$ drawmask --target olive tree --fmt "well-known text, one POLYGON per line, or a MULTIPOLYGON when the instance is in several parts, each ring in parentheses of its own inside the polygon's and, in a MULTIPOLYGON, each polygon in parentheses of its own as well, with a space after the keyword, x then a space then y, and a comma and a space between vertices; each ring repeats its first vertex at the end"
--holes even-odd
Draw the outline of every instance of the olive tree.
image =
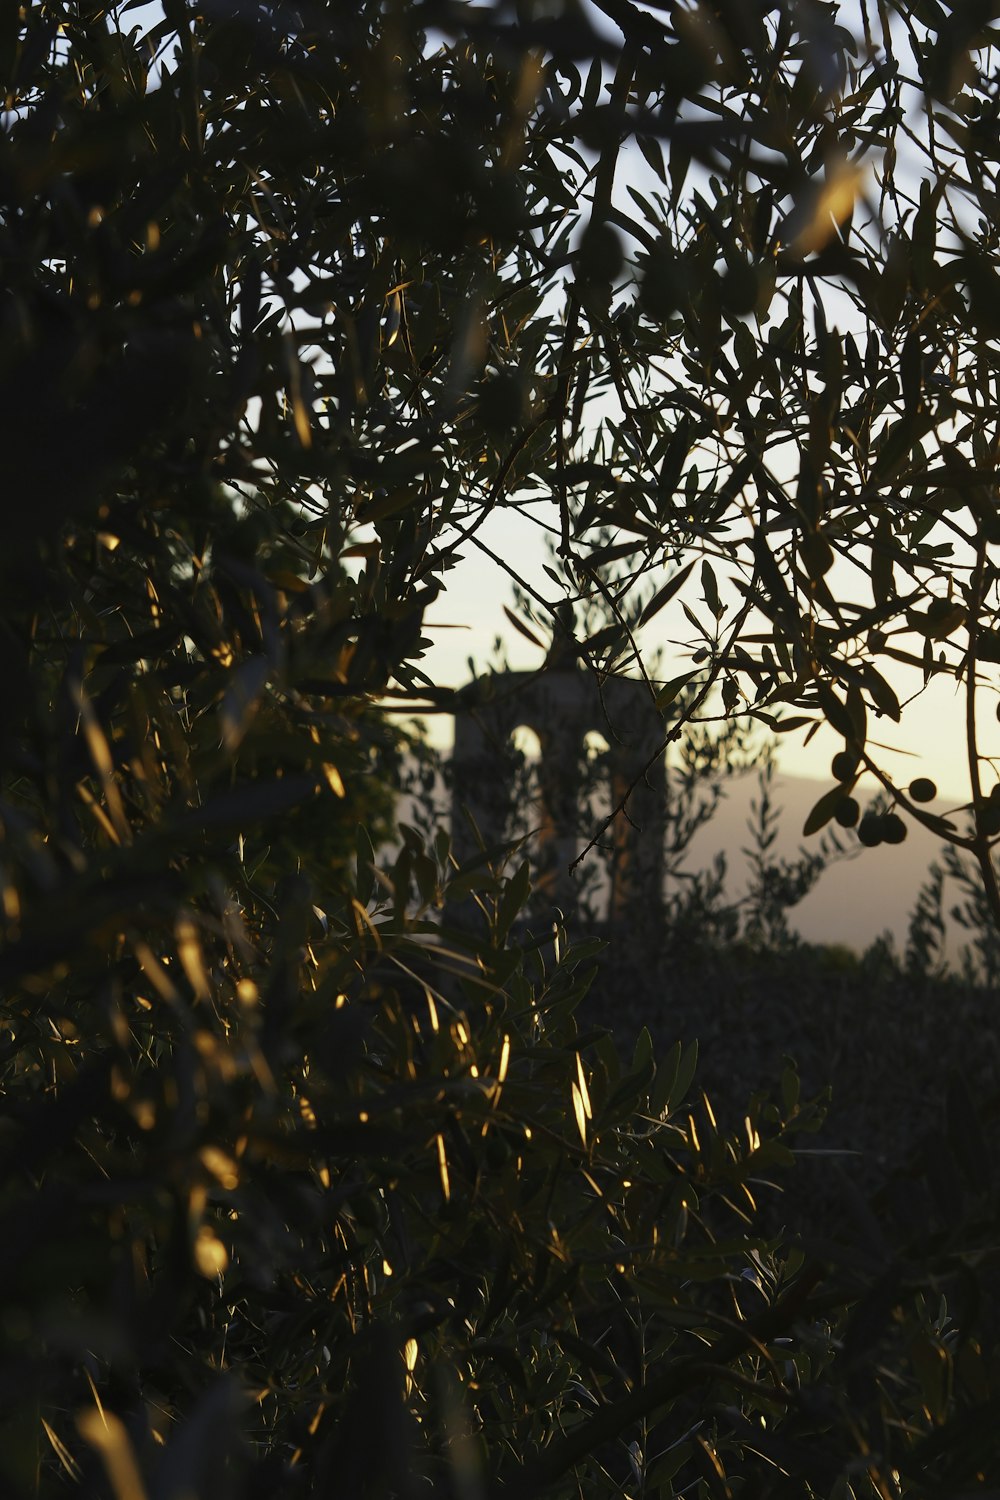
MULTIPOLYGON (((915 230, 890 155, 912 112, 895 32, 912 37, 936 153, 943 123, 985 160, 990 96, 963 12, 894 6, 883 38, 856 42, 829 7, 452 6, 440 3, 121 5, 41 0, 0 18, 0 253, 4 268, 0 376, 7 502, 0 574, 6 693, 0 735, 2 924, 3 1484, 10 1495, 321 1495, 667 1493, 953 1494, 990 1474, 990 1222, 932 1206, 889 1247, 867 1224, 846 1257, 772 1236, 758 1203, 818 1116, 788 1069, 775 1102, 755 1095, 734 1132, 693 1092, 694 1049, 655 1058, 644 1034, 625 1063, 605 1028, 582 1032, 573 1017, 594 959, 565 929, 511 937, 529 888, 518 850, 488 850, 459 866, 447 836, 403 827, 392 859, 377 855, 399 749, 392 712, 455 706, 423 669, 423 614, 495 510, 550 495, 559 553, 544 611, 605 587, 608 564, 668 573, 644 608, 647 626, 683 593, 700 656, 678 680, 650 681, 670 737, 701 716, 797 707, 835 723, 850 759, 836 796, 873 760, 866 711, 895 712, 893 691, 875 665, 904 625, 932 642, 919 670, 963 672, 972 699, 989 651, 988 456, 974 412, 989 358, 989 232, 960 216, 961 153, 920 192, 915 230), (662 184, 626 214, 614 177, 619 148, 634 136, 662 184), (864 147, 883 150, 880 231, 850 216, 864 147), (876 591, 863 607, 833 595, 828 560, 839 549, 860 560, 876 591), (822 315, 832 285, 868 319, 860 345, 822 315), (955 202, 948 272, 931 255, 934 214, 955 202), (473 894, 477 926, 451 925, 445 904, 473 894), (939 521, 973 549, 949 562, 933 532, 939 521)), ((953 1091, 944 1187, 982 1207, 990 1154, 965 1095, 953 1091)), ((624 638, 576 643, 599 674, 642 655, 612 590, 624 638)), ((983 815, 968 846, 989 862, 983 815)))
MULTIPOLYGON (((691 701, 664 741, 700 717, 747 714, 787 733, 812 733, 824 721, 844 738, 830 787, 805 826, 813 834, 835 817, 866 845, 902 841, 912 818, 975 861, 994 924, 1000 912, 992 849, 1000 828, 985 711, 995 707, 997 528, 992 406, 996 213, 992 182, 997 102, 992 28, 976 6, 859 5, 651 7, 594 5, 621 32, 621 48, 583 69, 554 44, 538 131, 576 165, 573 198, 548 235, 549 298, 561 284, 562 314, 551 322, 540 367, 550 380, 500 461, 509 488, 527 451, 539 453, 530 475, 557 508, 564 587, 572 597, 595 597, 608 562, 626 576, 614 589, 620 625, 593 642, 596 670, 637 667, 669 604, 672 636, 686 631, 690 671, 649 683, 664 706, 685 686, 691 701), (890 773, 871 721, 897 724, 907 750, 905 710, 936 677, 955 680, 969 778, 968 819, 928 811, 937 789, 927 775, 890 773), (630 588, 662 568, 666 578, 643 612, 646 634, 637 641, 620 610, 630 588), (853 793, 860 778, 883 799, 861 822, 853 793), (625 145, 638 147, 646 167, 641 183, 621 162, 625 145), (593 397, 602 398, 602 420, 585 422, 593 397)), ((471 535, 496 501, 490 486, 464 531, 471 535)))

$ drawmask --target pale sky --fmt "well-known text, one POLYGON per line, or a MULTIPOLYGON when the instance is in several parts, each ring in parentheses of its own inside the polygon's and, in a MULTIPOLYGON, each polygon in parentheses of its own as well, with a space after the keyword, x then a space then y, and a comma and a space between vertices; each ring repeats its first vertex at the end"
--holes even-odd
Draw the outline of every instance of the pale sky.
MULTIPOLYGON (((495 637, 502 636, 513 669, 538 669, 545 654, 509 626, 502 605, 512 603, 510 578, 503 568, 469 546, 462 563, 448 575, 449 585, 427 614, 424 633, 433 643, 420 665, 434 681, 457 688, 469 679, 468 658, 473 658, 479 671, 487 669, 493 659, 495 637)), ((917 700, 905 707, 900 726, 885 718, 870 721, 870 739, 900 752, 884 756, 885 768, 903 787, 915 776, 927 776, 936 781, 942 794, 958 804, 969 797, 965 749, 965 706, 952 679, 937 678, 917 700)), ((548 597, 554 588, 541 569, 548 558, 537 526, 515 514, 496 513, 485 525, 481 534, 488 547, 548 597)), ((830 780, 830 760, 842 746, 841 737, 824 725, 808 746, 803 746, 804 731, 793 731, 780 737, 779 766, 786 774, 830 780)), ((671 670, 669 638, 689 639, 692 628, 668 608, 657 616, 646 635, 650 646, 663 642, 667 654, 666 675, 678 675, 690 667, 687 658, 678 650, 676 667, 671 670)), ((998 727, 988 699, 983 697, 981 730, 982 748, 998 751, 998 727)), ((900 667, 890 676, 901 701, 919 685, 919 677, 900 667)), ((445 746, 450 736, 450 720, 442 717, 427 722, 435 742, 445 746)))

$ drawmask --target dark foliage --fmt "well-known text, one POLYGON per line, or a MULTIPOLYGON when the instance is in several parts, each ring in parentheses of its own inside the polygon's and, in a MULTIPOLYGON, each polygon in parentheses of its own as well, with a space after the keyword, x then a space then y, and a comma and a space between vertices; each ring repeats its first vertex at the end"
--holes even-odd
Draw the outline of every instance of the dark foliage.
MULTIPOLYGON (((626 560, 632 577, 679 565, 643 608, 647 626, 674 598, 699 636, 689 671, 649 685, 663 711, 688 692, 666 739, 717 713, 826 715, 864 771, 888 785, 867 738, 867 713, 898 714, 876 658, 911 659, 895 630, 918 632, 917 671, 958 673, 973 699, 992 646, 992 439, 983 412, 993 368, 993 97, 978 10, 923 3, 882 8, 883 40, 857 45, 830 4, 596 7, 625 32, 618 46, 576 5, 97 3, 46 0, 0 11, 0 385, 6 489, 0 592, 5 687, 0 739, 2 1313, 0 1482, 6 1496, 202 1497, 580 1495, 957 1495, 997 1484, 993 1150, 960 1083, 950 1090, 947 1133, 925 1168, 955 1200, 947 1215, 810 1252, 770 1236, 757 1202, 821 1116, 787 1077, 779 1103, 754 1096, 733 1129, 694 1096, 694 1047, 654 1050, 645 1032, 625 1065, 607 1031, 575 1020, 596 956, 558 926, 512 939, 529 881, 504 849, 457 867, 447 838, 403 829, 393 861, 377 862, 398 755, 393 710, 453 706, 421 669, 423 613, 492 509, 554 495, 554 612, 626 560), (911 205, 889 162, 909 89, 953 143, 911 205), (854 154, 882 150, 884 235, 850 224, 854 154), (636 139, 662 189, 625 216, 611 188, 624 139, 636 139), (833 597, 828 561, 845 550, 860 560, 875 603, 833 597), (836 285, 865 321, 861 340, 834 332, 822 301, 836 285), (979 201, 978 228, 956 213, 935 260, 936 218, 959 190, 979 201), (619 403, 605 452, 584 419, 601 394, 619 403), (794 483, 778 479, 766 457, 789 443, 802 458, 794 483), (948 561, 935 525, 961 534, 973 562, 948 561), (474 896, 476 926, 451 926, 448 904, 474 896), (915 80, 896 63, 894 20, 908 38, 915 80)), ((895 790, 895 801, 977 859, 988 907, 998 905, 975 733, 970 735, 975 830, 966 838, 895 790)), ((625 624, 577 648, 600 674, 638 660, 625 624)), ((854 776, 814 821, 833 818, 854 776)))

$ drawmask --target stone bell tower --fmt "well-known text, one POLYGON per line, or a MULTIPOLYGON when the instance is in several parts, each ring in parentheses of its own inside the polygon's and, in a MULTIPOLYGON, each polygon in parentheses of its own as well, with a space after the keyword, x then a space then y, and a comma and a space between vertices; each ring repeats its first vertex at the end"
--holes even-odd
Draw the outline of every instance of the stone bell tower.
MULTIPOLYGON (((537 861, 543 872, 536 882, 568 917, 575 910, 576 894, 569 867, 577 853, 586 735, 597 730, 610 742, 611 806, 615 805, 664 741, 664 725, 645 682, 621 678, 599 679, 595 673, 550 656, 549 663, 541 672, 506 672, 478 680, 466 690, 468 705, 455 712, 452 832, 454 852, 461 862, 474 856, 479 846, 472 823, 486 846, 503 842, 512 812, 511 737, 522 724, 533 730, 540 743, 537 861)), ((601 841, 612 846, 608 918, 612 925, 631 927, 658 917, 662 904, 665 824, 665 772, 660 757, 630 795, 626 815, 617 816, 601 841)))

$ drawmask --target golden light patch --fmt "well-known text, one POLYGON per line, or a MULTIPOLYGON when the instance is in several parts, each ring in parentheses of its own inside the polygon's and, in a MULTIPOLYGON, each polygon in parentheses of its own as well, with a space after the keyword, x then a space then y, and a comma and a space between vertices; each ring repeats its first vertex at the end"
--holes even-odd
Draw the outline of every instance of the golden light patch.
POLYGON ((837 230, 851 215, 867 170, 864 165, 856 162, 840 161, 828 165, 825 181, 818 185, 811 185, 795 205, 785 221, 781 237, 782 242, 793 255, 804 257, 822 250, 834 236, 837 230))
POLYGON ((227 1251, 222 1242, 206 1224, 199 1228, 193 1249, 193 1256, 196 1269, 205 1279, 212 1279, 224 1273, 228 1266, 229 1260, 227 1251))

